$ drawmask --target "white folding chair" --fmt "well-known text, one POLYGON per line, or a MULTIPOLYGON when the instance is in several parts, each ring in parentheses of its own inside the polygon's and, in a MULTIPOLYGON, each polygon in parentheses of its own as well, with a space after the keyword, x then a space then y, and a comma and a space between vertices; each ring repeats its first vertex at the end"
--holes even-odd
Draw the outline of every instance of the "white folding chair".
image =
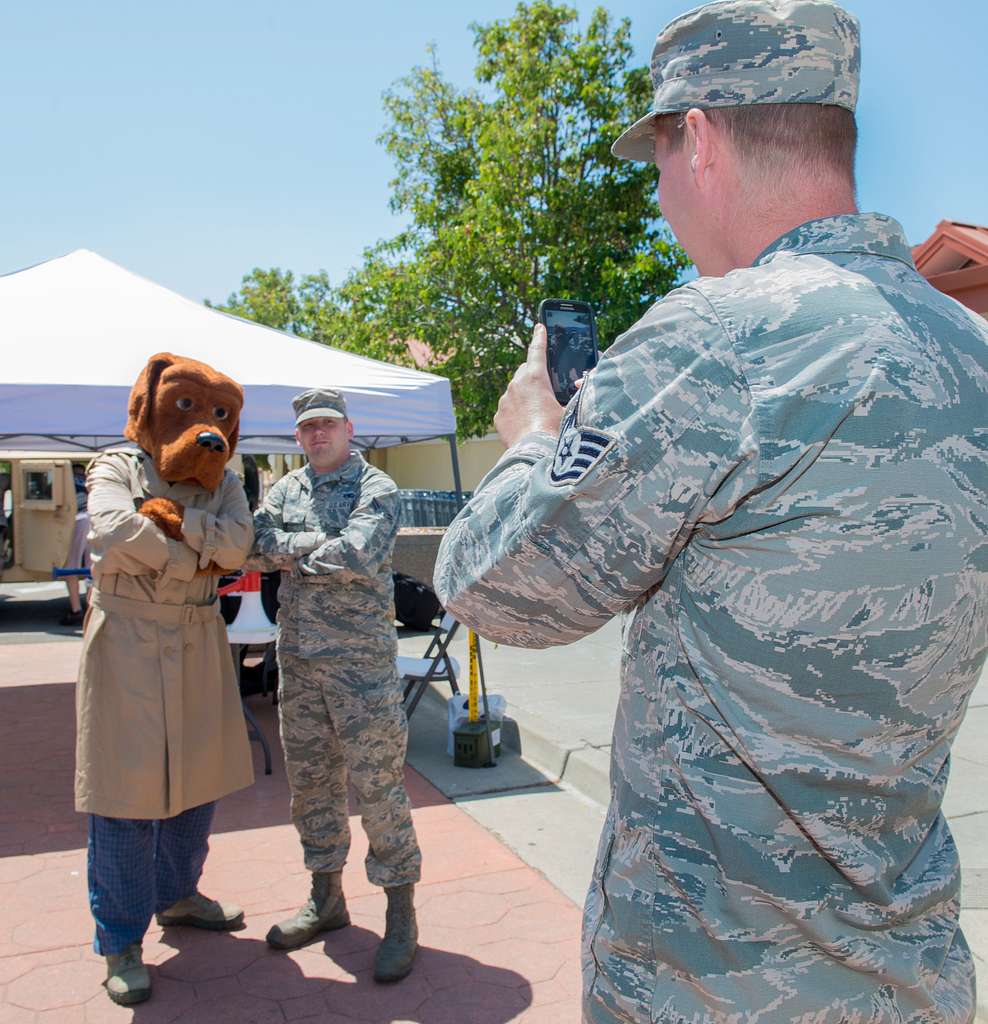
POLYGON ((449 654, 449 645, 460 625, 448 612, 443 617, 438 628, 434 628, 432 639, 423 657, 417 658, 399 655, 396 660, 398 673, 404 686, 404 698, 406 715, 410 718, 430 682, 449 682, 452 696, 460 693, 457 678, 460 668, 458 661, 449 654))

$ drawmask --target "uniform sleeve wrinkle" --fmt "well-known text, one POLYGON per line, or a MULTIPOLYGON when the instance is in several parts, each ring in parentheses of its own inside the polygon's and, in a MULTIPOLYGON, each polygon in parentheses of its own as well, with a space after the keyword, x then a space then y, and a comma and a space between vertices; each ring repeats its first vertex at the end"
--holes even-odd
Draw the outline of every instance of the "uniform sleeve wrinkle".
POLYGON ((747 458, 741 430, 750 414, 750 396, 736 356, 718 319, 677 302, 618 340, 590 377, 576 407, 569 409, 555 450, 516 472, 496 468, 445 536, 437 565, 436 586, 446 608, 489 638, 519 646, 538 647, 572 642, 594 630, 660 582, 686 541, 718 483, 747 458))
POLYGON ((338 575, 345 580, 370 580, 377 576, 383 563, 390 558, 398 525, 398 500, 396 491, 374 494, 371 487, 369 493, 363 494, 339 536, 329 538, 313 551, 297 560, 298 572, 304 576, 338 575))
MULTIPOLYGON (((585 515, 583 519, 588 533, 614 520, 616 538, 620 536, 619 525, 631 519, 630 510, 625 508, 626 503, 649 500, 633 493, 641 480, 654 470, 665 464, 668 468, 661 475, 668 484, 668 490, 651 498, 657 510, 673 504, 672 490, 677 479, 675 446, 690 429, 700 422, 714 400, 712 397, 708 404, 697 410, 693 420, 683 426, 679 435, 673 438, 663 451, 641 446, 633 458, 625 455, 623 464, 612 468, 617 488, 612 498, 600 507, 596 515, 585 515)), ((635 588, 634 595, 625 594, 621 576, 609 573, 606 566, 587 561, 584 549, 580 548, 562 556, 562 567, 572 572, 583 575, 587 585, 591 587, 618 612, 639 597, 642 591, 635 588)), ((684 515, 678 529, 660 551, 661 560, 649 568, 662 571, 644 589, 657 585, 691 532, 707 497, 701 487, 695 494, 686 498, 693 515, 684 515)), ((556 524, 546 519, 530 537, 547 555, 551 555, 556 524)), ((722 473, 737 465, 737 457, 733 449, 716 467, 722 473)))
POLYGON ((517 470, 526 474, 538 460, 553 452, 558 438, 547 433, 529 434, 515 445, 508 449, 482 479, 475 490, 475 494, 479 493, 504 474, 517 470))
POLYGON ((262 505, 254 514, 254 541, 247 567, 254 571, 294 570, 297 558, 317 549, 326 540, 325 535, 317 531, 288 531, 284 529, 283 512, 285 493, 290 477, 283 477, 269 491, 262 505))

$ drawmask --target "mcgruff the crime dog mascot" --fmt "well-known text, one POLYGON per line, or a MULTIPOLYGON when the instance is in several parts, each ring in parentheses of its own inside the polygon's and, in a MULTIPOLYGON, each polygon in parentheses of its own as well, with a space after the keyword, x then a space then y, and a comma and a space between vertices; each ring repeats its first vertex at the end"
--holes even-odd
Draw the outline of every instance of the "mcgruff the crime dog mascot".
POLYGON ((89 814, 88 866, 90 905, 96 923, 95 950, 108 958, 107 992, 113 1001, 129 1005, 150 997, 150 978, 141 958, 143 937, 154 913, 159 923, 229 931, 242 923, 242 910, 203 897, 196 889, 205 859, 215 800, 253 782, 251 758, 232 660, 216 595, 217 575, 241 567, 252 544, 253 530, 246 497, 237 477, 224 469, 236 446, 243 395, 240 385, 201 362, 164 353, 151 357, 131 392, 125 433, 142 451, 105 454, 93 462, 88 475, 93 589, 86 622, 77 698, 76 810, 89 814))

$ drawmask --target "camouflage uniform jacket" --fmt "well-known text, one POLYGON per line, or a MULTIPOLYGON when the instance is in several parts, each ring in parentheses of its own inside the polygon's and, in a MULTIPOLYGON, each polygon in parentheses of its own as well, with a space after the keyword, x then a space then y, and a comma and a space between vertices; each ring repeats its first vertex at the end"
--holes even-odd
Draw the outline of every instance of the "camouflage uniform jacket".
POLYGON ((984 661, 988 620, 988 324, 928 285, 916 272, 901 227, 872 213, 810 221, 777 240, 748 268, 691 282, 666 296, 610 348, 566 412, 559 438, 530 434, 506 453, 446 534, 437 565, 436 590, 449 611, 493 640, 524 647, 566 644, 625 611, 622 683, 612 747, 612 798, 584 919, 585 1021, 960 1022, 973 1018, 973 966, 958 924, 959 864, 953 840, 941 812, 951 744, 984 661))
POLYGON ((382 667, 393 673, 396 641, 393 614, 392 554, 398 525, 399 503, 395 482, 354 452, 338 470, 318 475, 308 466, 290 473, 275 483, 255 515, 255 543, 249 567, 265 570, 282 569, 279 621, 279 650, 305 658, 334 657, 358 643, 366 654, 368 644, 380 647, 382 667))

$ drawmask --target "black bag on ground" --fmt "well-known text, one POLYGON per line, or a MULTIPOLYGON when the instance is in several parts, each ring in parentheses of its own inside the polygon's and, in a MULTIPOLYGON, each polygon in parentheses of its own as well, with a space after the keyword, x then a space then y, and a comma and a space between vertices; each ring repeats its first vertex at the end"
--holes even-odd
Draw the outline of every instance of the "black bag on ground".
POLYGON ((440 602, 431 588, 411 577, 397 572, 393 572, 395 616, 405 626, 421 630, 431 629, 433 620, 441 609, 440 602))

